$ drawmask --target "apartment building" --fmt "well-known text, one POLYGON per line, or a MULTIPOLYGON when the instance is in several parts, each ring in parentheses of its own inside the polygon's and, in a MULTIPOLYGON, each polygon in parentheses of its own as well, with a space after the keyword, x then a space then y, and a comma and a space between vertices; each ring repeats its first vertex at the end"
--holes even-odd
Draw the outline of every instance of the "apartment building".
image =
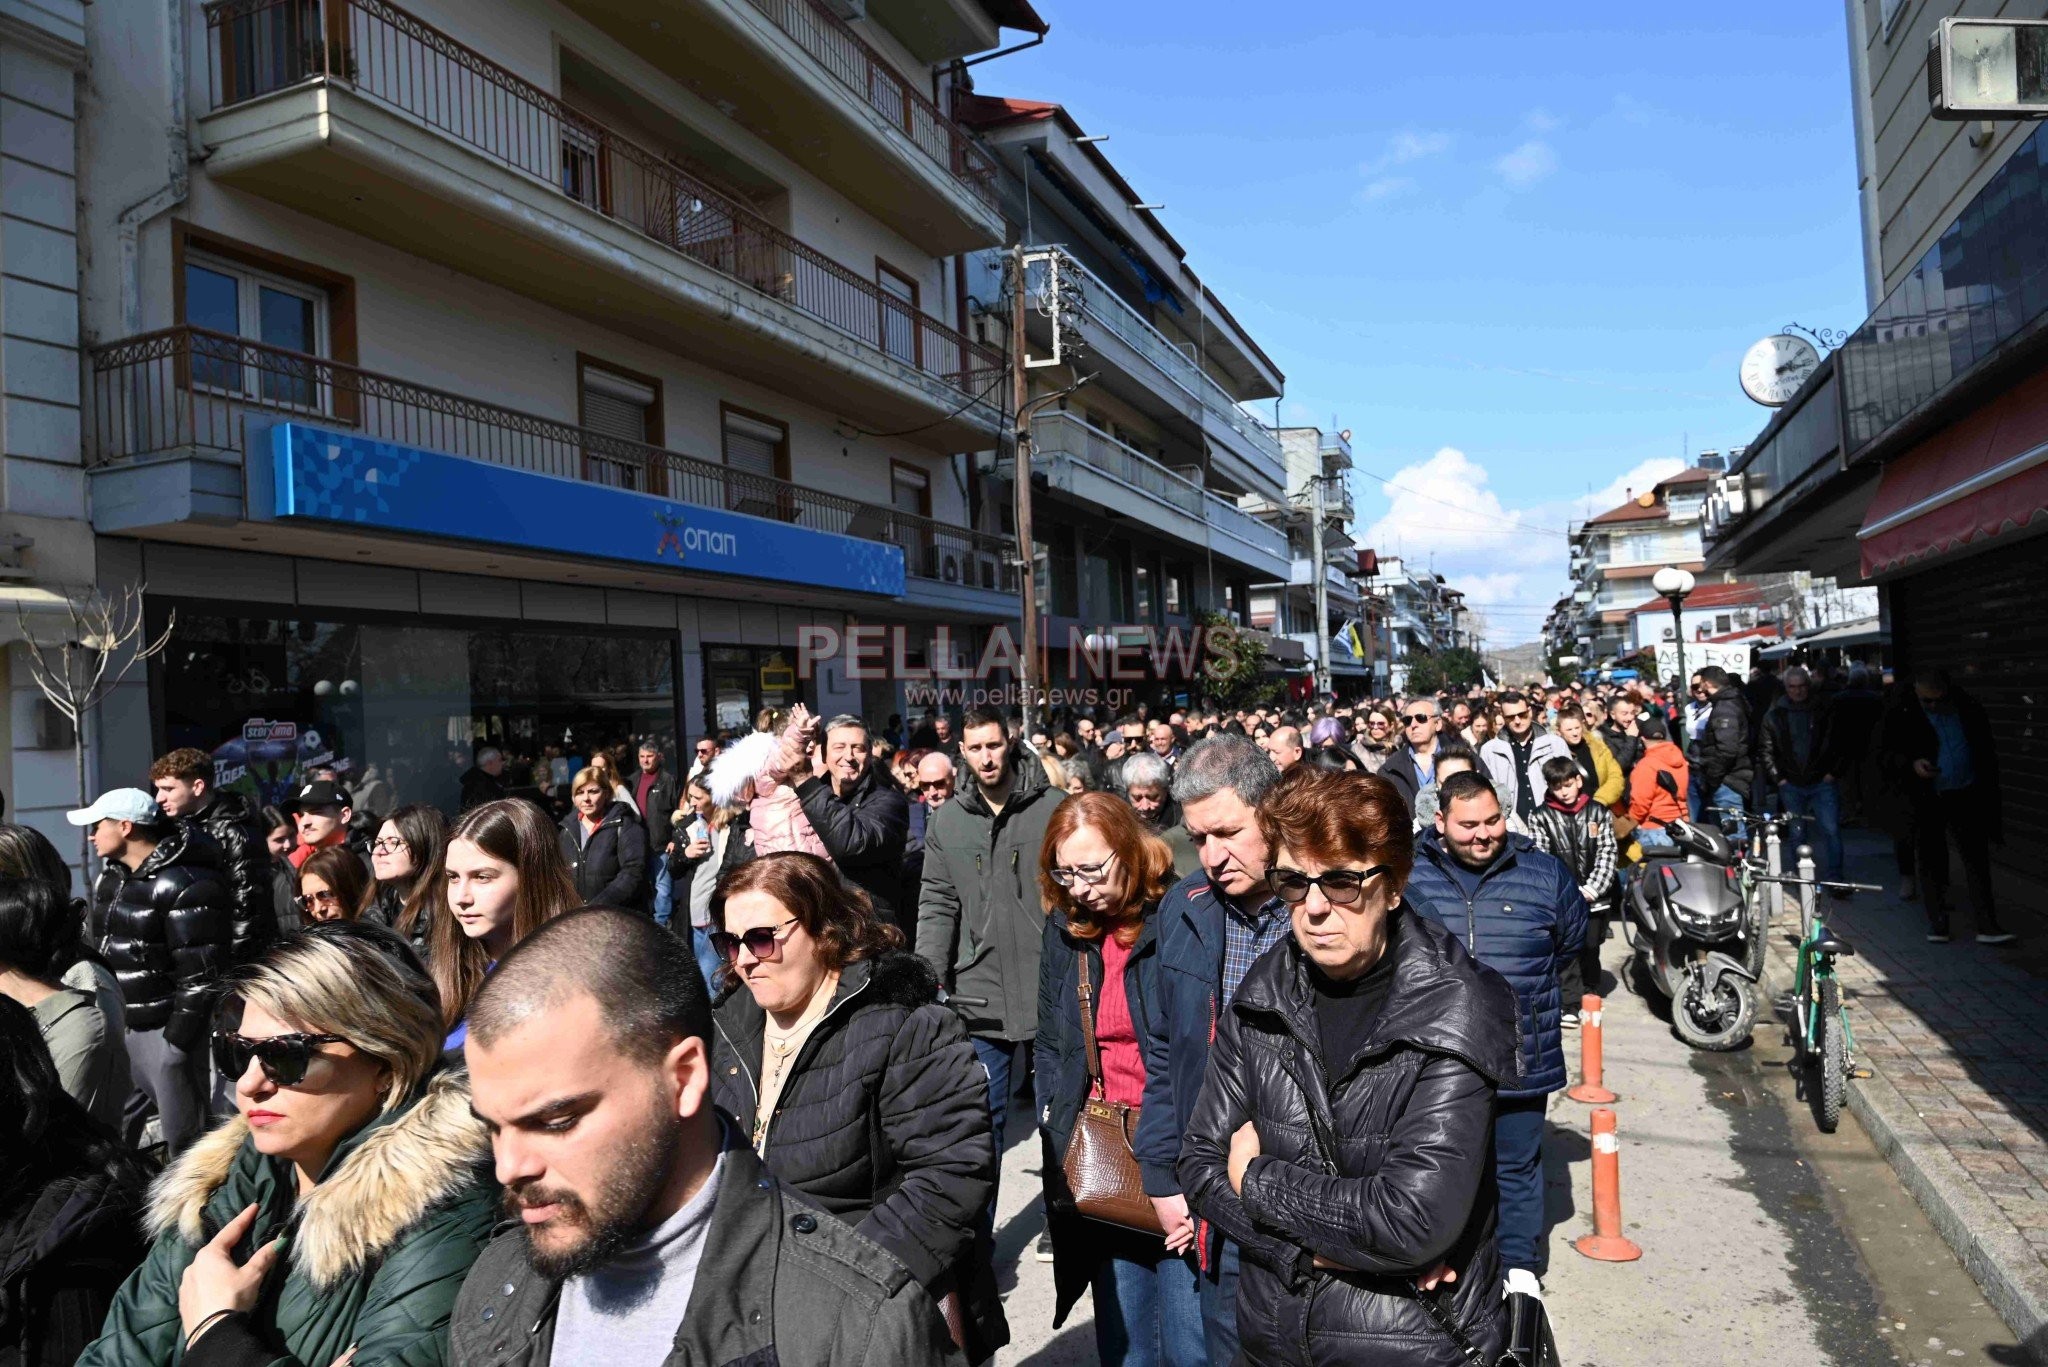
POLYGON ((1903 673, 1939 665, 1983 702, 2001 755, 2007 840, 1998 857, 2022 878, 2039 879, 2017 854, 2048 841, 2048 755, 2038 700, 2048 691, 2048 617, 2036 607, 2048 554, 2048 263, 2048 129, 2037 122, 1935 120, 1929 113, 1925 67, 1929 37, 1947 16, 2043 18, 2048 6, 1847 0, 1870 314, 1788 402, 1773 413, 1717 491, 1708 565, 1747 577, 1800 572, 1879 590, 1883 618, 1865 636, 1890 642, 1890 658, 1903 673))
POLYGON ((1363 602, 1356 579, 1358 554, 1350 532, 1356 509, 1348 478, 1354 464, 1348 432, 1327 433, 1316 427, 1288 427, 1277 430, 1284 458, 1284 496, 1278 499, 1255 494, 1243 495, 1240 506, 1286 534, 1290 551, 1286 577, 1251 585, 1251 622, 1301 647, 1306 665, 1321 664, 1317 675, 1340 693, 1353 690, 1371 676, 1371 650, 1363 647, 1363 602), (1315 518, 1320 507, 1322 562, 1316 563, 1315 518), (1317 579, 1324 585, 1322 631, 1318 627, 1317 579), (1318 653, 1326 639, 1330 658, 1322 661, 1318 653))
POLYGON ((1449 586, 1445 577, 1409 563, 1404 557, 1381 555, 1371 557, 1372 574, 1366 585, 1367 596, 1375 604, 1375 615, 1382 624, 1383 658, 1374 664, 1374 678, 1384 692, 1401 693, 1408 687, 1409 658, 1471 644, 1465 625, 1463 594, 1449 586))
POLYGON ((1658 569, 1671 566, 1704 576, 1703 530, 1707 503, 1723 459, 1718 453, 1702 452, 1697 463, 1570 529, 1571 606, 1558 617, 1552 631, 1555 643, 1573 642, 1574 650, 1589 666, 1610 661, 1632 648, 1628 623, 1632 609, 1652 592, 1650 582, 1658 569))
MULTIPOLYGON (((1292 573, 1290 535, 1238 506, 1241 499, 1279 501, 1288 479, 1283 433, 1275 432, 1244 406, 1280 396, 1285 377, 1188 264, 1182 247, 1067 108, 1038 100, 973 93, 955 102, 960 119, 979 133, 999 166, 999 197, 1009 240, 1027 245, 1028 354, 1047 364, 1031 369, 1033 534, 1038 600, 1052 652, 1046 681, 1054 687, 1088 687, 1102 660, 1074 644, 1112 634, 1122 646, 1141 646, 1189 629, 1210 611, 1245 626, 1258 621, 1255 587, 1292 573)), ((1009 322, 1010 263, 1000 250, 971 254, 963 268, 970 325, 987 345, 1000 345, 1009 322)), ((1008 453, 989 452, 982 460, 983 525, 1014 530, 1014 469, 1008 453)), ((1170 650, 1125 656, 1144 668, 1121 686, 1199 686, 1194 660, 1170 650)), ((1300 659, 1298 641, 1273 640, 1273 653, 1300 659)))
POLYGON ((110 245, 84 263, 83 489, 101 585, 146 584, 153 620, 178 624, 171 648, 107 707, 97 766, 102 782, 134 781, 150 754, 183 743, 211 749, 267 799, 299 764, 330 753, 376 769, 399 799, 453 803, 455 778, 480 742, 531 755, 637 733, 697 735, 800 697, 826 711, 903 711, 899 683, 856 677, 829 647, 855 626, 899 628, 910 668, 1015 612, 1015 551, 1002 533, 972 531, 973 453, 991 448, 1002 425, 1002 352, 971 337, 957 257, 1004 240, 995 161, 946 111, 955 59, 997 46, 1001 27, 1045 29, 1025 0, 875 0, 854 8, 821 0, 403 0, 172 0, 89 7, 79 230, 110 245))

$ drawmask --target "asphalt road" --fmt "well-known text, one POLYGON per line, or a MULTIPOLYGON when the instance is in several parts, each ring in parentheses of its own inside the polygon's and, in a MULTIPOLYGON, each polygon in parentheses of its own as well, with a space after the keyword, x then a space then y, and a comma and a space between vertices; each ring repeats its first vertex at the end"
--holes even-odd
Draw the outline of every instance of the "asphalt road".
MULTIPOLYGON (((1674 1037, 1659 1008, 1615 986, 1627 951, 1618 937, 1607 944, 1606 1084, 1616 1092, 1625 1230, 1645 1253, 1635 1264, 1597 1264, 1574 1252, 1569 1240, 1590 1231, 1589 1108, 1555 1097, 1549 1118, 1547 1216, 1553 1226, 1547 1296, 1563 1362, 1576 1367, 1784 1362, 1852 1367, 1937 1367, 2027 1363, 2028 1359, 1850 1114, 1833 1137, 1820 1134, 1798 1088, 1783 1030, 1765 1017, 1752 1049, 1725 1055, 1695 1054, 1674 1037)), ((1032 1256, 1039 1230, 1039 1143, 1034 1133, 1009 1148, 999 1209, 997 1260, 1014 1343, 996 1359, 1004 1367, 1062 1367, 1096 1361, 1087 1299, 1054 1331, 1051 1267, 1032 1256)))

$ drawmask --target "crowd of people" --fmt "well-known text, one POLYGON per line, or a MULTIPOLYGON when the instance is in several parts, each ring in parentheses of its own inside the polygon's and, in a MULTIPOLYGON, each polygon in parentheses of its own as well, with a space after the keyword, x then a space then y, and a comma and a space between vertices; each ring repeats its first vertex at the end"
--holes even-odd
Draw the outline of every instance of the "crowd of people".
POLYGON ((1731 677, 1711 667, 1671 690, 1602 683, 1287 706, 1055 714, 1038 730, 989 708, 872 728, 858 716, 764 712, 750 735, 702 737, 674 775, 658 738, 566 768, 554 792, 505 792, 500 754, 481 749, 456 814, 417 804, 370 812, 334 771, 308 773, 283 812, 217 789, 211 756, 187 748, 72 814, 99 860, 83 899, 55 846, 31 827, 0 824, 0 1362, 116 1364, 608 1362, 981 1363, 1010 1339, 993 1258, 1001 1153, 1036 1129, 1057 1326, 1086 1295, 1104 1364, 1315 1363, 1358 1349, 1389 1365, 1494 1361, 1505 1339, 1503 1290, 1540 1298, 1549 1253, 1542 1198, 1544 1113, 1630 867, 1669 845, 1668 823, 1781 808, 1806 820, 1825 872, 1838 872, 1844 815, 1886 823, 1937 939, 1949 935, 1948 842, 1959 849, 1979 939, 2000 944, 1984 850, 1996 833, 1997 765, 1979 707, 1935 671, 1882 699, 1865 677, 1731 677))

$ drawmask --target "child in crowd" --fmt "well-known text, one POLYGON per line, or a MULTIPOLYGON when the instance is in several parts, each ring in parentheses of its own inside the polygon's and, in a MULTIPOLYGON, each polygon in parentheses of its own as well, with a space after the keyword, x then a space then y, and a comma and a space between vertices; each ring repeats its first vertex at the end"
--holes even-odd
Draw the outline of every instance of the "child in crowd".
POLYGON ((1555 756, 1543 762, 1540 770, 1546 787, 1546 801, 1531 815, 1531 835, 1538 848, 1562 860, 1571 870, 1591 911, 1582 952, 1562 973, 1562 1022, 1567 1029, 1578 1026, 1580 998, 1600 981, 1599 946, 1604 942, 1614 906, 1617 848, 1611 814, 1584 791, 1584 776, 1577 762, 1569 756, 1555 756))
POLYGON ((801 702, 793 708, 779 736, 772 730, 754 732, 720 753, 710 767, 710 792, 720 807, 735 801, 748 801, 748 839, 756 856, 793 850, 829 859, 830 855, 805 814, 791 783, 782 781, 785 775, 801 774, 809 768, 809 758, 815 746, 818 721, 801 702))

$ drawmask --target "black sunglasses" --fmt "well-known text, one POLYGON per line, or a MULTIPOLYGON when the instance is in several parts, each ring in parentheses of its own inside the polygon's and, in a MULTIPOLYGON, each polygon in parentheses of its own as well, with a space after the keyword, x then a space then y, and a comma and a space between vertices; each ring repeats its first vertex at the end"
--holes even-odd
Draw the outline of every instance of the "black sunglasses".
POLYGON ((776 962, 780 960, 783 940, 778 933, 797 924, 797 920, 793 918, 775 927, 757 927, 738 935, 722 930, 711 932, 708 937, 715 951, 728 962, 736 964, 742 945, 760 962, 776 962))
POLYGON ((1282 901, 1291 905, 1304 903, 1312 887, 1321 887, 1325 897, 1333 906, 1349 906, 1359 901, 1365 885, 1371 878, 1386 871, 1383 866, 1373 866, 1363 870, 1330 870, 1313 877, 1298 870, 1277 868, 1269 871, 1267 881, 1272 892, 1282 901))
POLYGON ((293 1087, 303 1081, 320 1044, 349 1042, 342 1037, 330 1034, 292 1033, 253 1039, 228 1031, 216 1031, 212 1036, 213 1058, 220 1075, 232 1081, 245 1073, 252 1058, 259 1063, 265 1076, 276 1086, 293 1087))

